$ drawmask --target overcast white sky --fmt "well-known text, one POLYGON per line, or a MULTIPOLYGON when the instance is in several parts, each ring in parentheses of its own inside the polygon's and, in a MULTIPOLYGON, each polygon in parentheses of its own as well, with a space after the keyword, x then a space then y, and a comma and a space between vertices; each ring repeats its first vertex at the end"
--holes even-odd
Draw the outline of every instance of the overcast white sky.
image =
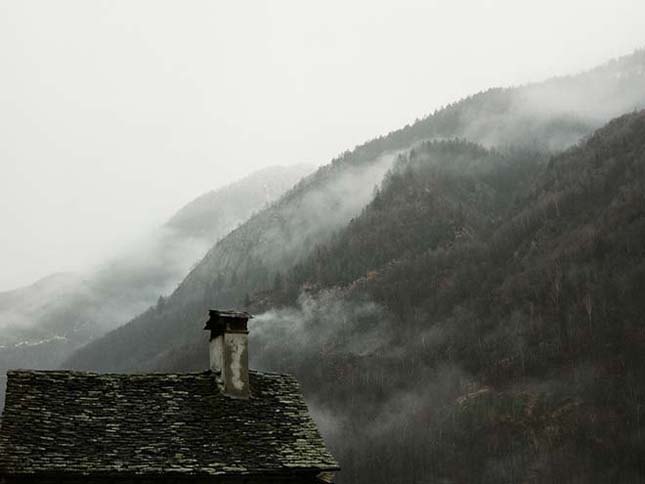
POLYGON ((582 70, 645 45, 645 3, 641 0, 473 1, 282 1, 0 0, 0 291, 26 284, 52 272, 85 269, 156 225, 195 196, 270 164, 325 163, 341 151, 394 129, 463 96, 496 85, 512 85, 582 70))

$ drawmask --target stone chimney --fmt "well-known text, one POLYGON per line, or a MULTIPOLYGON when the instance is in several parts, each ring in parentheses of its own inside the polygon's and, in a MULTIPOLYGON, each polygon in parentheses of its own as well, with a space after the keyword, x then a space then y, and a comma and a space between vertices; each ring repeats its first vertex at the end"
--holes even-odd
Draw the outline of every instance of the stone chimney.
POLYGON ((248 337, 247 321, 253 317, 246 312, 209 310, 210 317, 205 326, 204 330, 210 330, 209 352, 210 360, 210 369, 215 375, 218 384, 224 393, 230 396, 240 398, 249 398, 248 337))

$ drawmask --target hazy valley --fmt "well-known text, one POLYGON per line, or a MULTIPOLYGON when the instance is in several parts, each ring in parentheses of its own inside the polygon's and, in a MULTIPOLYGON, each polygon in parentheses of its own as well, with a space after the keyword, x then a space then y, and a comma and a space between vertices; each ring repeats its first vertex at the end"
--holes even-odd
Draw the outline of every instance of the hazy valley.
POLYGON ((27 287, 0 293, 0 370, 3 375, 7 368, 56 368, 76 349, 107 332, 123 324, 152 304, 157 304, 174 289, 188 271, 210 246, 251 215, 272 202, 299 180, 313 170, 309 165, 300 165, 291 167, 273 167, 260 170, 239 181, 201 196, 182 208, 166 223, 143 239, 114 255, 98 267, 83 274, 67 273, 55 274, 27 287))

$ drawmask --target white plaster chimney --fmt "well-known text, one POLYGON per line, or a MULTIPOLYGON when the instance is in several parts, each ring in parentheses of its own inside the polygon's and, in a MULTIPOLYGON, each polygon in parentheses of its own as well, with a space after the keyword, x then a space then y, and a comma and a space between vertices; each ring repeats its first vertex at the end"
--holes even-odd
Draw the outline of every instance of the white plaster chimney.
POLYGON ((206 322, 205 330, 210 330, 209 352, 210 364, 210 369, 214 374, 219 385, 224 393, 231 396, 241 398, 248 398, 249 394, 248 336, 247 321, 253 317, 246 312, 209 310, 210 319, 206 322))

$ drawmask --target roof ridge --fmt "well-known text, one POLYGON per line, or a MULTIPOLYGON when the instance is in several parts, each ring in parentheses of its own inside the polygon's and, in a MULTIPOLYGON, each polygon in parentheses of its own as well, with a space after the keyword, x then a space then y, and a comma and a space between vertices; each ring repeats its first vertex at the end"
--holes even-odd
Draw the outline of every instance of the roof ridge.
MULTIPOLYGON (((18 368, 16 369, 10 369, 6 371, 7 376, 14 374, 55 375, 97 376, 132 377, 157 376, 199 376, 211 373, 211 370, 196 371, 190 372, 133 372, 129 373, 109 372, 101 372, 78 370, 57 369, 53 370, 49 369, 24 369, 18 368)), ((288 373, 259 370, 250 369, 250 373, 261 376, 279 376, 293 378, 295 377, 288 373)))

